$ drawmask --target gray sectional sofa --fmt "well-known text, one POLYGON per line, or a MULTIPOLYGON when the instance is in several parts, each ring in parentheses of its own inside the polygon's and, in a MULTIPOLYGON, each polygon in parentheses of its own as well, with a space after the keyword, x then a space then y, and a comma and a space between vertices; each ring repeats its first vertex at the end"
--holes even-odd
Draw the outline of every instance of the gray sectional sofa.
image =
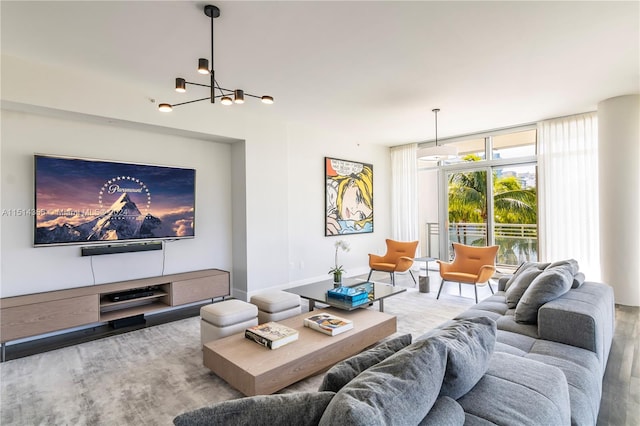
POLYGON ((599 409, 604 371, 614 331, 614 301, 612 288, 602 283, 585 282, 574 260, 551 264, 525 263, 511 277, 500 280, 497 293, 458 316, 412 341, 411 335, 397 336, 334 366, 326 374, 318 392, 292 393, 244 398, 220 403, 182 414, 173 420, 176 425, 406 425, 595 425, 599 409))

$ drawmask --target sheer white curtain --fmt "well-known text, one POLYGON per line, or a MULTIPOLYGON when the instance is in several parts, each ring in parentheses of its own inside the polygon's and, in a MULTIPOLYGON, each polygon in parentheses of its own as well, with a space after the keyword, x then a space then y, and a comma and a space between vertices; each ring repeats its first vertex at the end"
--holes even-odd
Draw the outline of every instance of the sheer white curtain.
POLYGON ((400 241, 415 241, 419 239, 419 222, 417 158, 417 144, 411 144, 391 148, 391 216, 392 234, 391 238, 400 241))
POLYGON ((540 122, 538 126, 539 154, 538 158, 540 215, 539 219, 540 239, 540 261, 554 261, 572 258, 578 261, 582 272, 591 280, 600 280, 598 165, 598 141, 597 114, 594 112, 540 122))

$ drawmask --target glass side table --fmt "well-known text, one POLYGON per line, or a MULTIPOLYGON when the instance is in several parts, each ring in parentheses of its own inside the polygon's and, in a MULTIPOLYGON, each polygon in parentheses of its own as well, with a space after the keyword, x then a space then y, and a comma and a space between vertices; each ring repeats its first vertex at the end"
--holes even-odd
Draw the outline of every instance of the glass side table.
POLYGON ((426 277, 419 276, 419 292, 426 293, 430 293, 430 278, 428 274, 429 271, 428 266, 430 261, 435 261, 437 258, 429 257, 419 257, 414 259, 414 261, 419 262, 426 262, 426 277))

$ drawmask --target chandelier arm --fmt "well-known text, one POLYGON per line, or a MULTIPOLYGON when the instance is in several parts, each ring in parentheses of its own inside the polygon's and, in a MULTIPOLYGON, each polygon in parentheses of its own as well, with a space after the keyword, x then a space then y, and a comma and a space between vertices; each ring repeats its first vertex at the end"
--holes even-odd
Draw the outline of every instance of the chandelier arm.
POLYGON ((183 102, 181 103, 171 104, 172 107, 188 104, 202 101, 211 99, 209 98, 211 97, 205 97, 207 98, 203 98, 195 100, 183 102))
POLYGON ((203 84, 190 82, 186 81, 185 80, 185 84, 196 85, 194 86, 210 87, 210 85, 203 84))
MULTIPOLYGON (((214 78, 213 82, 214 81, 215 88, 217 88, 220 92, 224 94, 225 91, 231 93, 233 93, 233 90, 224 88, 221 88, 218 82, 214 78)), ((216 97, 218 97, 217 95, 216 97)))
POLYGON ((253 97, 258 99, 262 99, 262 96, 250 94, 245 92, 244 93, 245 96, 253 97))

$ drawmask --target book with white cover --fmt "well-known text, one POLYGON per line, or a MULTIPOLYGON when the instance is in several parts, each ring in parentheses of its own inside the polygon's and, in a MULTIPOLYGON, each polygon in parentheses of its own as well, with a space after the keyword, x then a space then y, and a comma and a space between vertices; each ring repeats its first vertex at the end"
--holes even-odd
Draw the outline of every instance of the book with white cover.
POLYGON ((344 332, 353 329, 353 322, 349 320, 326 313, 322 313, 313 315, 304 319, 304 326, 308 327, 326 334, 333 336, 344 332))
POLYGON ((268 322, 256 326, 250 327, 245 330, 245 337, 271 349, 276 349, 286 344, 294 341, 298 339, 299 335, 298 331, 294 329, 275 322, 268 322))

